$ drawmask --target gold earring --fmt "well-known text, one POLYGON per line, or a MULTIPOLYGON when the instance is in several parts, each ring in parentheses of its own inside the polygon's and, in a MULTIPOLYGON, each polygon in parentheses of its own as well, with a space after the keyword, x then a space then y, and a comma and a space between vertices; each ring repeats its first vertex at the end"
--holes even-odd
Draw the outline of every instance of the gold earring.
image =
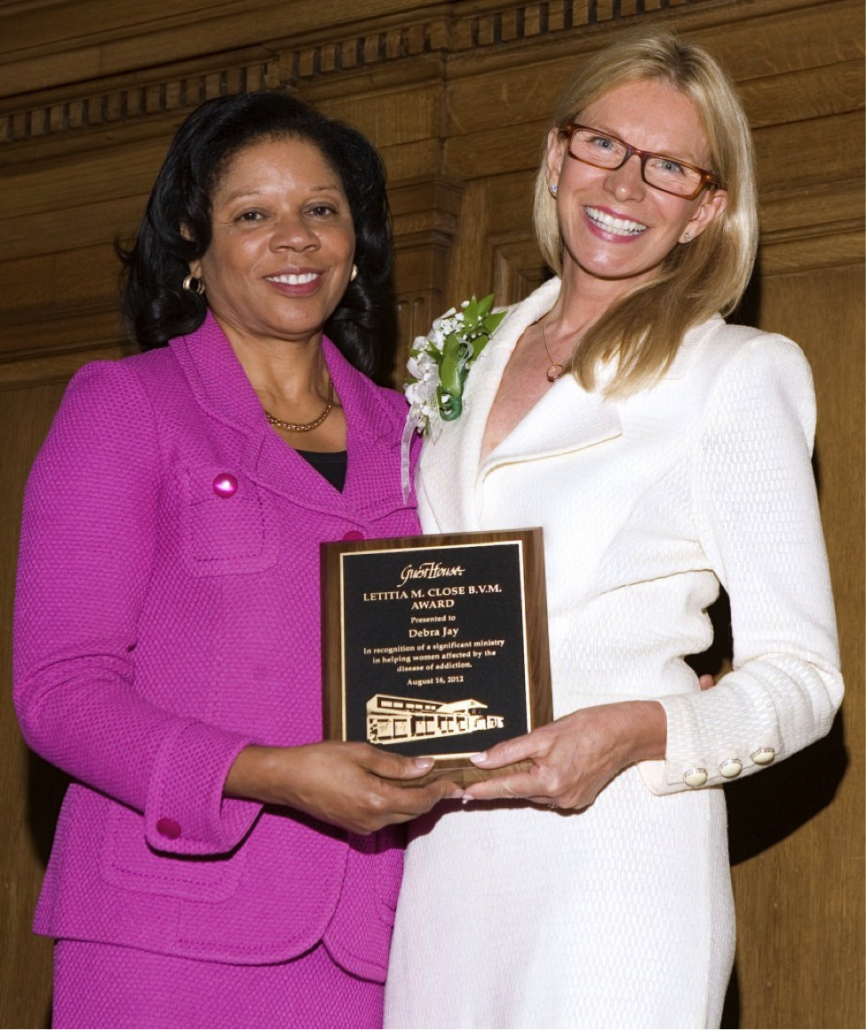
POLYGON ((352 269, 350 276, 350 282, 354 282, 357 277, 358 273, 358 268, 356 264, 353 264, 352 269))
POLYGON ((205 286, 202 280, 197 278, 191 274, 188 274, 183 281, 183 289, 195 292, 199 295, 205 295, 205 286))

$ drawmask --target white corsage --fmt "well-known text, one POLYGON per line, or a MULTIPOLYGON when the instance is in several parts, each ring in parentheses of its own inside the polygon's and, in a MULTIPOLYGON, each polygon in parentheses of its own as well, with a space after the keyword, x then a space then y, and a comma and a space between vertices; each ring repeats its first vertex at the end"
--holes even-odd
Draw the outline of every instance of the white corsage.
POLYGON ((506 312, 492 312, 493 294, 479 301, 474 297, 462 303, 460 310, 452 308, 434 321, 427 337, 417 337, 413 343, 407 367, 409 374, 404 390, 410 406, 402 441, 401 478, 404 502, 408 500, 411 491, 410 472, 410 453, 412 434, 416 432, 435 440, 441 431, 444 423, 456 420, 463 411, 463 389, 469 370, 504 317, 506 312))

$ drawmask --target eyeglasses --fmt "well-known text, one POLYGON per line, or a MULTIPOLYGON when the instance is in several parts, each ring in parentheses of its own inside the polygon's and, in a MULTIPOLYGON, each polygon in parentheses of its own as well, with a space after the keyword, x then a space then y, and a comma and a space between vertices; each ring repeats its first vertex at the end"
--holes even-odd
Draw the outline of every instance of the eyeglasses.
POLYGON ((643 151, 626 143, 618 138, 586 126, 570 123, 559 131, 568 138, 568 153, 571 158, 595 167, 613 170, 620 168, 634 155, 640 158, 642 180, 651 187, 687 200, 693 199, 705 188, 722 188, 715 173, 701 169, 672 157, 643 151))

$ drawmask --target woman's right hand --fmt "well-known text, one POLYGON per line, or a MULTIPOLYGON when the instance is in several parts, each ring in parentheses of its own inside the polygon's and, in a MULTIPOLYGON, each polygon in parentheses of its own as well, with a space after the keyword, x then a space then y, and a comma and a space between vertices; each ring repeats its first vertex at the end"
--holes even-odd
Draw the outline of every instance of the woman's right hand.
POLYGON ((366 744, 326 741, 297 747, 267 747, 251 745, 240 752, 229 773, 224 790, 225 796, 243 798, 295 808, 324 821, 354 833, 369 834, 388 825, 408 821, 428 811, 441 800, 462 797, 461 789, 447 780, 437 780, 420 787, 401 785, 390 781, 408 781, 424 776, 434 765, 430 758, 409 758, 381 751, 366 744))

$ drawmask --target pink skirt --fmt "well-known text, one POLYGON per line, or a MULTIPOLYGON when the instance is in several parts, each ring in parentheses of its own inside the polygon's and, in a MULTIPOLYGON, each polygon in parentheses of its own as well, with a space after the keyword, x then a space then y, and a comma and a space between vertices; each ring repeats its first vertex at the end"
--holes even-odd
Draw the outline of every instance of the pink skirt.
POLYGON ((383 985, 355 977, 338 966, 321 944, 296 959, 272 965, 233 965, 158 954, 132 948, 98 943, 60 940, 55 945, 54 970, 53 1026, 67 1028, 307 1028, 378 1028, 382 1026, 383 985))

